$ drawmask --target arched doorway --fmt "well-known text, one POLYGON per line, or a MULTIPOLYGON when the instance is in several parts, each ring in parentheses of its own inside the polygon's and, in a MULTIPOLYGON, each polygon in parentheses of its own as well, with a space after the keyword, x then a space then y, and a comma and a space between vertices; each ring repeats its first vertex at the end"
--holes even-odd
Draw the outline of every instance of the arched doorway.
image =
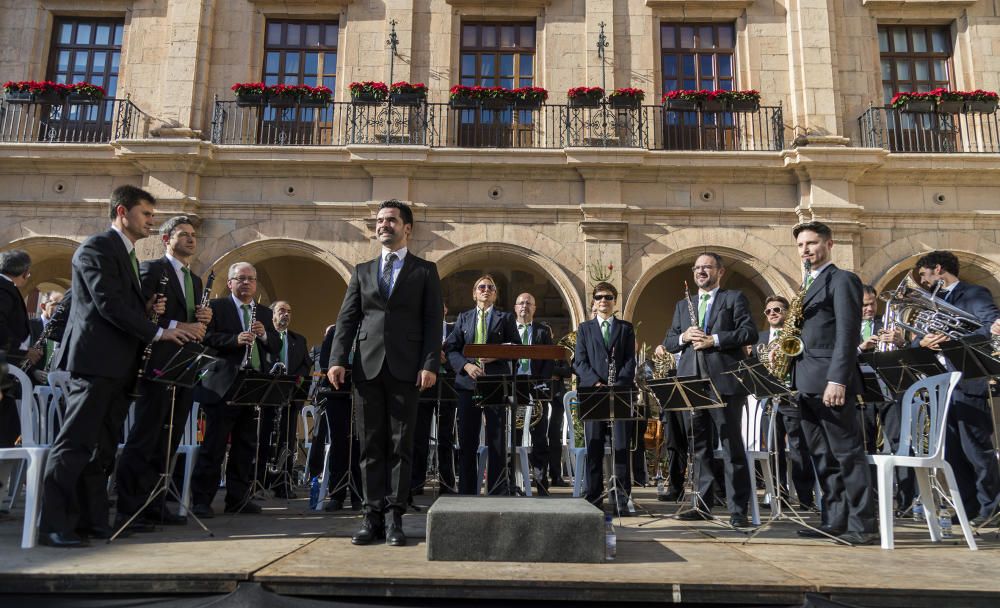
POLYGON ((65 292, 70 286, 72 273, 72 257, 79 245, 75 240, 58 237, 31 237, 11 242, 0 250, 22 249, 30 255, 32 261, 30 278, 22 290, 30 316, 34 316, 38 311, 40 293, 51 291, 65 292))
POLYGON ((247 244, 230 252, 211 265, 216 274, 212 297, 227 295, 226 278, 230 265, 237 262, 247 262, 256 266, 258 277, 258 295, 262 303, 269 304, 278 300, 288 301, 293 308, 291 329, 305 336, 310 346, 321 344, 325 328, 336 321, 347 287, 346 267, 326 252, 306 243, 275 239, 247 244))
MULTIPOLYGON (((683 297, 686 280, 693 295, 697 290, 692 275, 691 267, 703 248, 699 250, 679 253, 666 259, 658 266, 649 271, 632 292, 624 310, 624 316, 636 325, 637 341, 640 346, 644 344, 652 348, 662 342, 672 322, 676 303, 683 297)), ((791 290, 787 285, 772 278, 766 278, 751 264, 752 260, 735 259, 722 250, 716 250, 723 258, 726 268, 721 284, 722 288, 740 290, 747 297, 756 328, 761 329, 767 324, 762 311, 765 298, 774 293, 790 298, 791 290), (772 281, 778 284, 772 287, 772 281)))
POLYGON ((527 292, 533 295, 536 301, 536 320, 550 325, 556 340, 574 329, 578 321, 563 295, 564 290, 539 264, 511 248, 502 246, 465 248, 450 254, 438 263, 442 278, 442 289, 444 302, 449 312, 447 319, 452 322, 459 313, 474 306, 472 295, 475 280, 483 274, 491 274, 497 283, 499 294, 496 306, 504 311, 513 312, 515 299, 521 293, 527 292))

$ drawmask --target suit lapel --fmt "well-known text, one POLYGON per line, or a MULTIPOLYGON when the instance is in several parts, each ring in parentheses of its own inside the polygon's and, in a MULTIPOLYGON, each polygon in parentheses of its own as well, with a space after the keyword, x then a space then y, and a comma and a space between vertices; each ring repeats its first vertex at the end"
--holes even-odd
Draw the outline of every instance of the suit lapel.
POLYGON ((721 310, 727 292, 720 288, 716 293, 715 297, 711 303, 711 307, 709 311, 709 315, 708 322, 706 326, 709 330, 708 333, 711 334, 711 330, 714 326, 719 315, 719 311, 721 310))
POLYGON ((832 276, 838 268, 835 265, 831 264, 819 274, 810 286, 803 301, 803 307, 807 304, 822 290, 826 283, 830 281, 832 276))
POLYGON ((126 275, 131 277, 131 284, 133 289, 140 299, 144 300, 139 279, 132 264, 128 251, 120 235, 113 229, 109 229, 107 234, 119 256, 119 267, 124 270, 126 275))
POLYGON ((186 302, 185 295, 172 263, 164 256, 160 261, 159 265, 168 278, 168 283, 178 302, 183 304, 182 308, 186 309, 186 302))
MULTIPOLYGON (((610 353, 614 344, 616 344, 622 332, 622 321, 616 318, 611 322, 611 327, 609 343, 611 346, 606 345, 605 348, 609 354, 610 353)), ((603 345, 603 332, 600 332, 601 341, 603 345)), ((598 328, 600 329, 600 324, 598 324, 598 328)))
POLYGON ((402 266, 398 276, 392 286, 392 290, 390 293, 390 300, 394 296, 398 288, 404 281, 412 271, 413 267, 415 263, 412 258, 412 254, 408 254, 404 257, 402 266))

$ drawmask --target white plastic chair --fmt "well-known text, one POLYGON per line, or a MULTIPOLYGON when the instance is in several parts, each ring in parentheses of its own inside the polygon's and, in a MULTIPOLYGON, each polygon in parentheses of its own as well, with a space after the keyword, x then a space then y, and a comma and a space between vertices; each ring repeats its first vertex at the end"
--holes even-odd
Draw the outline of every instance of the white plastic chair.
POLYGON ((977 549, 972 530, 962 503, 953 471, 944 455, 948 412, 954 390, 961 377, 961 372, 952 372, 929 377, 915 383, 907 389, 902 399, 902 416, 899 446, 895 454, 879 454, 868 457, 877 467, 881 545, 882 549, 894 549, 892 487, 895 467, 907 467, 915 469, 920 495, 925 508, 927 524, 932 542, 940 542, 941 536, 937 511, 931 488, 931 481, 936 469, 943 472, 966 541, 971 551, 977 549), (929 431, 924 431, 929 422, 929 431))
POLYGON ((183 435, 177 448, 176 455, 184 454, 184 472, 182 483, 180 501, 178 512, 179 516, 186 516, 191 502, 191 486, 194 469, 200 449, 200 444, 198 440, 198 420, 200 408, 199 403, 194 402, 186 422, 183 435))
MULTIPOLYGON (((525 406, 524 423, 524 427, 521 439, 521 445, 516 446, 515 459, 515 482, 521 487, 524 492, 526 497, 532 497, 532 487, 530 475, 530 467, 528 455, 532 447, 530 427, 530 421, 535 407, 539 407, 537 403, 525 406)), ((508 429, 508 433, 514 432, 512 423, 508 429)), ((508 446, 510 441, 508 437, 508 446)))
MULTIPOLYGON (((775 494, 773 480, 773 472, 770 459, 769 449, 778 438, 773 437, 773 423, 767 430, 767 446, 761 445, 763 415, 764 409, 753 396, 749 396, 746 405, 743 409, 742 422, 743 437, 748 465, 751 471, 750 480, 750 498, 751 520, 754 525, 760 525, 760 515, 756 491, 755 474, 756 468, 755 463, 760 462, 763 474, 767 498, 773 515, 777 513, 777 501, 771 499, 775 494)), ((777 413, 773 412, 772 419, 777 413)))
MULTIPOLYGON (((32 392, 32 385, 26 374, 15 366, 9 366, 8 373, 20 382, 19 414, 21 419, 21 434, 22 446, 0 449, 0 461, 4 460, 27 461, 25 514, 22 535, 21 547, 26 549, 35 547, 37 540, 37 530, 41 501, 42 477, 49 448, 39 445, 39 438, 36 434, 36 430, 40 425, 38 418, 39 412, 34 403, 32 392)), ((16 487, 11 489, 17 491, 16 487)))
POLYGON ((577 391, 566 391, 564 398, 564 409, 565 427, 567 434, 566 452, 563 460, 570 465, 570 473, 574 478, 573 497, 580 497, 586 490, 586 447, 576 447, 576 433, 573 423, 572 411, 574 406, 578 405, 577 398, 577 391))
MULTIPOLYGON (((314 426, 320 423, 315 405, 304 405, 300 411, 300 418, 303 430, 303 442, 306 452, 306 463, 310 462, 312 450, 316 447, 311 439, 314 433, 314 426)), ((331 439, 327 432, 327 439, 323 447, 322 471, 319 477, 319 499, 314 507, 314 511, 322 511, 325 506, 325 499, 329 489, 329 454, 331 447, 331 439)), ((306 482, 312 483, 311 479, 306 482)))

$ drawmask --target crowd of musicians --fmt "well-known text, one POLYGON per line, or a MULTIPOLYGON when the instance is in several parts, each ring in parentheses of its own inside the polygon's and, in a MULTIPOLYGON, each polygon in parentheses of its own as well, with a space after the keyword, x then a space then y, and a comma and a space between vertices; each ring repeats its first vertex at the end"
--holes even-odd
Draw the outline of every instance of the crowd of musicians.
MULTIPOLYGON (((562 454, 565 392, 574 384, 584 395, 609 386, 631 399, 642 380, 658 377, 657 362, 674 361, 672 377, 710 380, 721 406, 692 411, 663 408, 668 474, 661 500, 676 501, 694 493, 700 506, 677 515, 686 520, 710 519, 715 502, 725 505, 733 528, 749 528, 750 500, 757 500, 754 466, 747 458, 742 423, 749 391, 732 372, 753 356, 786 356, 788 395, 769 408, 782 479, 790 479, 800 507, 821 511, 821 526, 800 535, 834 536, 855 545, 877 542, 874 481, 866 458, 879 436, 895 451, 900 435, 900 394, 862 400, 861 353, 911 347, 936 350, 957 336, 882 326, 876 291, 830 261, 834 235, 820 222, 799 223, 792 233, 806 272, 793 302, 775 294, 764 301, 765 329, 755 327, 747 296, 725 286, 726 260, 711 251, 698 255, 691 272, 696 289, 679 297, 664 338, 649 361, 637 348, 634 325, 616 316, 619 291, 607 281, 596 282, 589 294, 592 316, 575 330, 571 360, 468 357, 468 345, 552 345, 558 341, 548 326, 535 320, 536 300, 529 292, 516 295, 513 313, 497 309, 498 285, 487 273, 471 284, 472 306, 447 323, 437 267, 407 249, 415 220, 408 205, 391 199, 379 205, 374 226, 381 255, 355 267, 335 323, 313 356, 303 336, 291 330, 292 305, 288 302, 259 303, 257 271, 249 262, 228 267, 225 297, 210 299, 211 286, 189 270, 198 245, 194 222, 180 215, 161 223, 162 257, 139 264, 134 243, 152 234, 156 200, 142 189, 122 185, 109 197, 110 228, 87 239, 73 255, 71 290, 43 295, 38 319, 30 319, 19 290, 30 278, 31 257, 19 250, 0 253, 0 349, 23 355, 22 369, 39 385, 56 371, 68 373, 64 415, 45 467, 39 542, 56 547, 86 546, 89 538, 154 531, 158 525, 182 525, 188 520, 167 503, 173 492, 155 491, 176 466, 176 452, 195 401, 204 419, 202 446, 194 464, 189 513, 200 520, 211 518, 221 485, 225 513, 260 513, 259 489, 294 498, 298 407, 248 407, 235 397, 248 378, 279 374, 314 386, 307 397, 317 406, 312 443, 330 448, 311 450, 305 480, 327 472, 326 510, 360 509, 364 517, 352 543, 406 545, 401 517, 424 488, 433 459, 440 493, 504 494, 516 491, 509 464, 511 433, 531 433, 530 471, 536 494, 564 484, 562 454), (195 346, 217 358, 194 387, 157 381, 179 354, 195 346), (512 429, 516 414, 492 383, 507 378, 529 386, 534 412, 512 429), (770 348, 792 332, 802 344, 800 354, 770 348), (134 415, 120 451, 124 422, 134 402, 134 415), (480 443, 485 447, 485 476, 480 468, 480 443), (112 518, 109 478, 117 497, 112 518)), ((955 472, 963 505, 977 526, 996 514, 1000 485, 988 381, 963 379, 954 393, 947 422, 945 455, 955 472)), ((632 485, 648 482, 636 420, 584 419, 586 500, 623 516, 633 514, 632 485), (613 463, 605 480, 605 450, 610 442, 613 463)), ((933 251, 918 259, 914 272, 935 297, 979 320, 974 333, 1000 336, 1000 314, 988 289, 959 280, 959 261, 951 252, 933 251)), ((15 445, 21 435, 14 386, 7 380, 0 409, 0 447, 15 445)), ((901 473, 896 482, 897 515, 909 509, 915 498, 913 478, 901 473)))

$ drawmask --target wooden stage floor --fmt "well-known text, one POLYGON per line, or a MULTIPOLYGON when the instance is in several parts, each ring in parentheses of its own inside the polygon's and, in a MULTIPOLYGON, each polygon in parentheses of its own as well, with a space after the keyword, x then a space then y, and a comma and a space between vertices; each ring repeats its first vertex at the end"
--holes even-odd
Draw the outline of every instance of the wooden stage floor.
MULTIPOLYGON (((427 562, 424 538, 425 510, 405 515, 404 528, 412 542, 405 548, 351 546, 350 537, 359 524, 358 513, 347 510, 332 514, 308 512, 306 499, 266 501, 262 515, 221 515, 206 522, 216 535, 210 539, 193 522, 78 550, 19 549, 21 518, 17 511, 0 522, 0 606, 12 595, 117 593, 131 596, 230 593, 241 583, 254 582, 277 594, 388 602, 506 604, 513 600, 581 602, 600 601, 696 605, 740 605, 801 606, 807 593, 855 606, 1000 606, 1000 544, 993 530, 979 537, 979 551, 972 553, 958 537, 935 546, 914 520, 897 520, 896 551, 883 551, 877 546, 853 548, 797 538, 792 522, 777 523, 746 544, 744 534, 726 530, 710 522, 687 523, 660 517, 675 512, 677 504, 657 502, 651 488, 636 488, 634 497, 653 514, 624 519, 618 530, 618 558, 609 564, 574 564, 427 562)), ((552 500, 566 499, 570 494, 561 487, 552 500)), ((427 507, 430 496, 420 496, 417 504, 427 507)))

